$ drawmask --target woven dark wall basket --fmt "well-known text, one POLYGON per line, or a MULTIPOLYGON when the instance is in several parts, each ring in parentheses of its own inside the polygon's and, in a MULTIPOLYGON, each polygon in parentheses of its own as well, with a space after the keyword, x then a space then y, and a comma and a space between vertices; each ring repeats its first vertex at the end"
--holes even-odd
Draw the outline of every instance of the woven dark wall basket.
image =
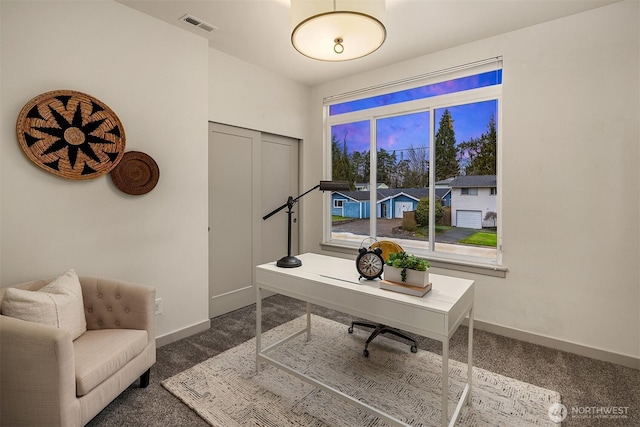
POLYGON ((124 128, 119 118, 106 104, 91 96, 81 92, 66 90, 57 90, 38 95, 27 103, 19 113, 16 127, 18 142, 26 156, 39 167, 58 176, 74 180, 81 180, 95 178, 109 172, 118 164, 125 152, 126 140, 124 128))
POLYGON ((137 151, 131 151, 125 153, 122 159, 119 163, 111 172, 112 179, 117 188, 125 193, 133 195, 141 195, 150 192, 156 185, 159 179, 159 169, 157 163, 150 156, 145 153, 137 151))

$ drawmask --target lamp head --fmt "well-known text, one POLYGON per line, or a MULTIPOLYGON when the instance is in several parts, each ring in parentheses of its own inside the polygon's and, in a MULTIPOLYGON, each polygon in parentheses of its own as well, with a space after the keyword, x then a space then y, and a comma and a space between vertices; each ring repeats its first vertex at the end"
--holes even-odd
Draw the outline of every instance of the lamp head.
POLYGON ((320 181, 319 190, 322 191, 350 191, 350 186, 347 181, 320 181))

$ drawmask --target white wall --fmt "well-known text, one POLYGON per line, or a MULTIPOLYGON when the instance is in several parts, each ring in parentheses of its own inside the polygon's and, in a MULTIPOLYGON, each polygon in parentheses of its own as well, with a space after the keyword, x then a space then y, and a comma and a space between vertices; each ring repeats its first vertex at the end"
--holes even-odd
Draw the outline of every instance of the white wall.
POLYGON ((209 49, 209 120, 215 122, 301 139, 307 136, 310 101, 310 88, 253 65, 214 49, 209 49))
MULTIPOLYGON (((499 55, 504 57, 502 168, 503 188, 504 263, 509 270, 505 279, 448 271, 444 273, 476 279, 476 318, 487 323, 635 358, 640 358, 640 277, 638 263, 640 256, 640 180, 638 169, 640 131, 639 6, 638 1, 627 1, 415 59, 313 88, 311 134, 305 155, 305 182, 311 182, 322 177, 322 165, 315 161, 323 155, 321 109, 323 97, 499 55)), ((303 210, 306 219, 304 251, 318 251, 321 238, 321 204, 310 199, 303 210)))
POLYGON ((75 268, 79 274, 116 278, 155 286, 164 303, 164 314, 157 317, 157 334, 162 335, 196 324, 208 324, 207 215, 207 123, 208 48, 206 40, 111 1, 1 1, 1 89, 0 130, 1 286, 62 273, 68 268, 75 268), (34 96, 56 89, 71 89, 87 93, 106 103, 122 120, 127 136, 127 150, 144 151, 159 164, 160 179, 155 189, 144 196, 130 196, 118 191, 108 175, 88 181, 72 181, 57 177, 38 168, 23 155, 15 135, 16 118, 21 108, 34 96))
MULTIPOLYGON (((4 126, 1 119, 3 112, 3 101, 4 97, 2 89, 2 61, 2 31, 0 31, 0 135, 4 126)), ((2 205, 2 199, 1 195, 2 181, 1 164, 0 166, 0 238, 2 235, 2 223, 1 219, 2 205)), ((2 251, 0 248, 0 279, 2 276, 2 251)), ((3 145, 5 144, 0 143, 0 160, 3 156, 3 145)), ((2 21, 2 8, 0 4, 0 24, 2 21)), ((2 139, 0 136, 0 142, 2 139)))
MULTIPOLYGON (((300 140, 299 151, 299 158, 303 158, 308 138, 308 125, 310 105, 310 88, 211 48, 209 54, 209 121, 295 138, 300 140)), ((300 180, 300 193, 319 182, 305 184, 300 180)), ((304 228, 305 218, 301 216, 300 226, 304 228)), ((304 163, 300 162, 300 171, 304 163)), ((304 199, 299 205, 305 204, 304 199)))

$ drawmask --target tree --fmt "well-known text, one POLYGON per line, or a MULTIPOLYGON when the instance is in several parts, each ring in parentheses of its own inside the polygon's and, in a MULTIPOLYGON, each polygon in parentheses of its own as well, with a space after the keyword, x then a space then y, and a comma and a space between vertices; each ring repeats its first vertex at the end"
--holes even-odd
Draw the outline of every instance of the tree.
POLYGON ((415 147, 411 144, 406 153, 406 159, 403 151, 401 154, 401 160, 395 165, 395 173, 392 182, 392 188, 423 188, 428 185, 429 173, 429 148, 424 146, 415 147))
POLYGON ((350 158, 350 163, 352 172, 352 176, 355 182, 369 182, 370 170, 370 156, 368 151, 361 153, 359 151, 355 151, 350 158))
POLYGON ((458 150, 456 146, 455 132, 453 126, 453 119, 448 109, 445 109, 439 123, 439 127, 435 137, 435 162, 436 166, 435 175, 436 182, 447 178, 454 177, 459 175, 459 166, 457 158, 458 150))
POLYGON ((493 220, 494 227, 496 226, 497 218, 497 213, 493 211, 488 211, 485 216, 484 219, 486 221, 493 220))
MULTIPOLYGON (((421 198, 418 203, 415 214, 416 219, 417 223, 421 226, 425 226, 429 224, 429 198, 421 198)), ((445 213, 444 209, 440 200, 436 198, 435 205, 435 220, 437 224, 441 220, 445 213)))
POLYGON ((409 165, 407 160, 400 160, 396 166, 396 171, 393 180, 392 184, 392 188, 400 188, 407 187, 406 183, 408 182, 408 176, 410 173, 409 165))
POLYGON ((421 188, 428 186, 429 152, 428 147, 422 146, 415 148, 412 144, 407 153, 408 157, 410 176, 411 174, 411 184, 406 186, 421 188))
POLYGON ((420 174, 408 167, 404 169, 404 173, 403 178, 402 187, 407 188, 424 188, 424 176, 420 174))
POLYGON ((482 134, 479 138, 475 138, 460 144, 460 149, 461 157, 467 158, 464 170, 466 175, 496 175, 497 155, 497 137, 495 119, 492 115, 487 126, 487 132, 482 134))
POLYGON ((396 169, 396 156, 395 152, 392 153, 382 148, 377 151, 377 182, 383 182, 389 186, 391 186, 392 179, 395 175, 396 169))
POLYGON ((347 148, 347 144, 346 133, 345 133, 342 150, 339 146, 339 143, 335 134, 332 134, 332 180, 342 180, 351 183, 353 182, 347 148))

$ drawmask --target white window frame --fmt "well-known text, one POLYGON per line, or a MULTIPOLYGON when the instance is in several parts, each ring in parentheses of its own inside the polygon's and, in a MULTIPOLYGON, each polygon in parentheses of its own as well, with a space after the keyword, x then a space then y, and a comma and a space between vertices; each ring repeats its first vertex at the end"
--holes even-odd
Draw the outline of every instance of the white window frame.
MULTIPOLYGON (((324 114, 325 176, 331 178, 331 128, 335 125, 370 120, 370 141, 371 165, 377 164, 375 144, 377 119, 403 114, 409 114, 422 111, 430 111, 430 140, 433 146, 437 124, 433 115, 436 110, 472 103, 495 100, 497 104, 496 123, 497 143, 497 170, 502 171, 502 84, 395 104, 329 116, 329 104, 325 104, 324 114)), ((459 270, 483 273, 504 277, 507 268, 502 264, 502 201, 500 196, 502 183, 501 173, 497 173, 496 187, 498 191, 496 203, 498 212, 497 225, 498 235, 495 259, 483 259, 456 254, 448 254, 434 250, 435 242, 431 242, 428 250, 410 248, 412 253, 429 259, 432 265, 459 270), (486 273, 488 269, 493 273, 486 273)), ((323 219, 323 238, 322 247, 326 249, 351 252, 357 245, 331 239, 331 215, 324 214, 323 219)), ((435 235, 435 185, 430 185, 430 235, 435 235)), ((384 92, 377 91, 352 97, 342 97, 339 102, 345 102, 377 95, 384 92)), ((370 235, 375 236, 377 221, 376 214, 369 216, 370 224, 370 235)), ((370 188, 376 188, 377 177, 375 167, 370 167, 370 188)), ((428 84, 432 82, 423 82, 400 88, 394 87, 394 91, 428 84)), ((435 165, 435 150, 430 148, 430 163, 435 165)), ((435 182, 435 168, 430 168, 430 182, 435 182)), ((450 80, 450 76, 439 80, 450 80)), ((371 200, 371 206, 375 206, 375 201, 371 200)), ((375 192, 371 192, 373 200, 375 192)), ((330 203, 326 203, 327 209, 330 203)))

